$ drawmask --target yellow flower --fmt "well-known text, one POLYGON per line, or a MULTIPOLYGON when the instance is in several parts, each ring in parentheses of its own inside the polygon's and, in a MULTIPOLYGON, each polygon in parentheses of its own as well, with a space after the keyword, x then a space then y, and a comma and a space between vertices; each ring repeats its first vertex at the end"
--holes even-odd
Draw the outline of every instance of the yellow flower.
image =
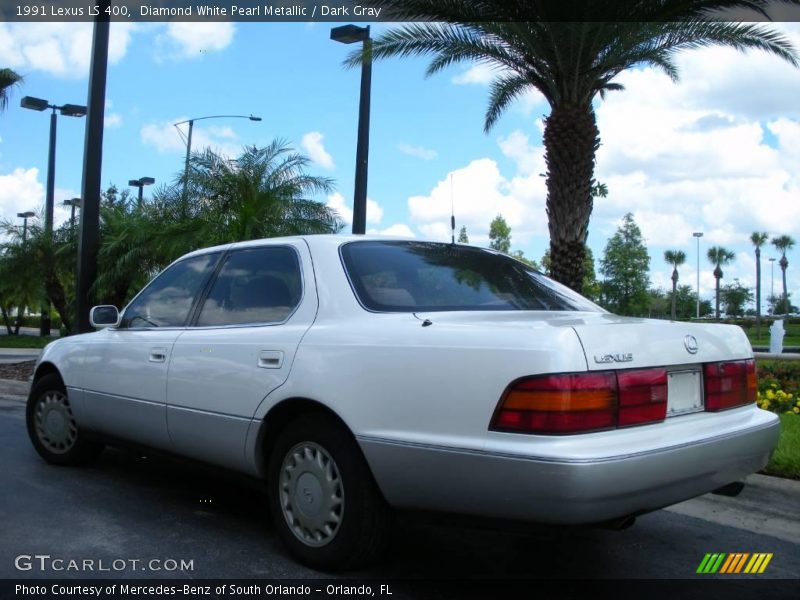
POLYGON ((768 389, 770 390, 767 390, 766 396, 768 400, 772 400, 775 399, 775 394, 772 389, 768 389))
POLYGON ((800 409, 799 407, 795 407, 791 410, 796 414, 800 414, 800 409))

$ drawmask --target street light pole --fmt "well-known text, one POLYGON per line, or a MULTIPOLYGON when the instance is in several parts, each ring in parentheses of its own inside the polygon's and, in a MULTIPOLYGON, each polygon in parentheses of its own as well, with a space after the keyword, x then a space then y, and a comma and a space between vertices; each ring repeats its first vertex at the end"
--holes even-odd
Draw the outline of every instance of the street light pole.
MULTIPOLYGON (((36 215, 33 211, 25 211, 27 212, 17 213, 17 217, 22 218, 23 220, 23 231, 22 240, 23 250, 25 246, 27 238, 27 219, 33 217, 36 215)), ((17 318, 15 326, 15 334, 18 335, 23 315, 23 306, 17 306, 17 318)))
MULTIPOLYGON (((52 104, 47 100, 29 96, 24 96, 20 103, 21 107, 32 110, 43 111, 48 108, 52 110, 50 118, 46 196, 44 228, 45 237, 48 241, 52 239, 55 178, 55 164, 57 129, 57 111, 66 116, 81 117, 86 115, 87 110, 85 106, 72 104, 66 104, 59 106, 52 104)), ((40 336, 50 336, 50 303, 46 291, 42 300, 40 327, 40 336)))
POLYGON ((63 206, 71 206, 70 227, 71 231, 75 230, 74 229, 75 221, 75 211, 77 207, 80 207, 81 203, 81 199, 76 197, 77 198, 67 199, 63 201, 63 206))
POLYGON ((371 96, 372 52, 372 40, 370 36, 370 26, 360 27, 351 24, 331 29, 331 39, 342 43, 349 44, 359 41, 363 42, 362 52, 361 77, 359 105, 358 131, 354 196, 352 234, 364 234, 366 229, 367 195, 369 147, 369 131, 371 96))
POLYGON ((194 122, 200 120, 226 118, 237 118, 248 119, 257 122, 263 121, 261 117, 254 116, 252 115, 216 115, 199 117, 178 122, 173 124, 174 127, 188 123, 188 129, 186 145, 185 167, 184 171, 183 194, 184 200, 186 198, 189 174, 190 158, 191 154, 192 138, 194 122))
POLYGON ((28 218, 34 217, 35 213, 32 211, 25 211, 27 212, 17 213, 17 217, 24 219, 23 220, 23 232, 22 241, 24 247, 27 237, 27 222, 28 218))
POLYGON ((89 320, 89 314, 93 301, 92 289, 97 276, 97 258, 99 250, 99 222, 105 99, 107 72, 110 22, 106 12, 110 6, 110 0, 99 0, 97 4, 99 15, 95 18, 93 34, 88 90, 88 115, 85 136, 81 196, 82 202, 80 215, 79 240, 77 263, 75 313, 75 329, 80 333, 95 331, 89 320))
POLYGON ((143 201, 143 187, 147 185, 151 185, 155 183, 155 179, 151 177, 140 177, 142 178, 130 180, 128 185, 134 187, 138 187, 138 202, 137 206, 141 208, 143 201))
POLYGON ((774 257, 772 257, 768 259, 770 261, 771 267, 771 296, 774 302, 774 264, 776 260, 774 257))
POLYGON ((697 295, 696 300, 696 318, 699 319, 700 315, 700 300, 699 296, 700 274, 700 252, 699 247, 700 239, 704 234, 701 232, 694 232, 692 237, 695 237, 697 241, 697 263, 696 286, 696 291, 697 295))

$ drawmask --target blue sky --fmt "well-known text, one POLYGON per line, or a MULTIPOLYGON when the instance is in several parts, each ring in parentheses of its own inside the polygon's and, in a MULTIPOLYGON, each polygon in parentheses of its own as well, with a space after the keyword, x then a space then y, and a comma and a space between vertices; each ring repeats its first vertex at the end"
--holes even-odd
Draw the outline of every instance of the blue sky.
MULTIPOLYGON (((701 295, 710 297, 714 281, 704 252, 711 245, 722 245, 737 252, 735 264, 725 270, 725 280, 754 285, 754 258, 748 235, 755 230, 800 236, 800 72, 771 56, 713 48, 687 53, 678 59, 683 79, 677 84, 650 68, 627 72, 618 79, 628 88, 597 104, 601 141, 596 176, 609 186, 609 197, 596 202, 589 241, 597 259, 625 212, 632 212, 649 244, 652 283, 667 289, 671 270, 662 259, 664 249, 684 249, 689 259, 681 271, 681 282, 695 284, 696 247, 692 232, 701 230, 701 295)), ((212 114, 255 114, 264 120, 222 119, 196 122, 193 146, 197 150, 206 145, 234 155, 245 145, 263 145, 280 136, 315 160, 311 172, 335 178, 337 193, 321 198, 349 217, 352 202, 359 82, 359 70, 344 70, 341 64, 350 47, 329 40, 330 24, 242 23, 114 24, 112 28, 102 182, 124 188, 128 180, 150 175, 160 184, 172 181, 183 168, 184 142, 171 123, 212 114)), ((538 259, 547 247, 541 120, 549 108, 535 91, 517 101, 487 136, 482 127, 491 70, 467 64, 425 79, 425 61, 392 59, 374 65, 370 151, 368 230, 448 240, 451 193, 458 226, 466 225, 472 242, 486 245, 489 221, 501 212, 512 227, 512 247, 538 259)), ((91 25, 80 23, 50 24, 0 23, 0 66, 10 66, 25 76, 25 85, 14 91, 8 109, 0 117, 0 217, 12 219, 17 212, 43 207, 46 172, 48 117, 19 107, 22 95, 38 96, 57 103, 86 103, 91 25)), ((55 203, 80 194, 85 120, 59 117, 55 203)), ((800 252, 790 252, 789 289, 800 300, 800 252)), ((800 25, 776 24, 800 49, 800 25)), ((770 247, 764 250, 764 293, 769 294, 770 270, 766 257, 778 255, 770 247)), ((59 207, 55 220, 67 218, 67 210, 59 207)), ((775 290, 780 290, 780 270, 776 268, 775 290)))

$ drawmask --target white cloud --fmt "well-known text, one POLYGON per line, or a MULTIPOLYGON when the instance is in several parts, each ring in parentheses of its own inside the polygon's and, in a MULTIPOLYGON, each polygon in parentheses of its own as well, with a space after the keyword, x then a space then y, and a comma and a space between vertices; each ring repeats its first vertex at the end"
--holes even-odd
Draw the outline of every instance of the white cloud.
MULTIPOLYGON (((236 157, 241 153, 243 144, 239 143, 239 136, 230 126, 209 126, 205 127, 194 124, 192 136, 192 151, 197 152, 209 147, 216 152, 229 157, 236 157)), ((153 146, 161 153, 186 153, 186 142, 173 124, 177 122, 185 121, 187 117, 177 117, 173 120, 146 124, 141 128, 140 134, 143 144, 153 146)), ((179 125, 184 136, 186 135, 188 124, 179 125)))
POLYGON ((416 146, 405 143, 399 143, 397 149, 404 154, 425 160, 432 160, 438 157, 438 153, 434 150, 425 148, 421 146, 416 146))
MULTIPOLYGON (((334 209, 338 214, 347 227, 352 226, 353 216, 353 211, 350 203, 345 200, 342 194, 338 192, 334 192, 333 194, 329 195, 326 204, 330 208, 334 209)), ((367 223, 377 225, 381 222, 384 213, 383 209, 378 202, 368 197, 367 200, 367 223)))
POLYGON ((382 235, 389 236, 411 238, 416 237, 412 229, 408 225, 400 223, 401 224, 395 224, 386 228, 381 230, 375 229, 371 229, 366 232, 369 234, 382 235))
MULTIPOLYGON (((91 57, 92 23, 64 23, 0 23, 0 63, 23 74, 33 71, 44 71, 59 77, 73 78, 87 77, 91 57)), ((125 56, 133 33, 139 25, 131 23, 111 23, 108 58, 110 64, 116 64, 125 56)))
MULTIPOLYGON (((532 236, 546 232, 546 225, 537 213, 542 209, 544 180, 536 175, 521 175, 508 179, 501 175, 498 165, 494 160, 484 158, 475 160, 463 168, 454 170, 438 183, 428 195, 409 197, 408 204, 411 221, 426 237, 438 240, 449 240, 451 236, 450 222, 451 208, 451 198, 456 220, 456 229, 466 225, 471 243, 487 245, 489 223, 500 213, 512 228, 512 243, 516 246, 530 241, 532 236)), ((515 150, 519 156, 526 155, 527 149, 522 148, 519 138, 514 138, 515 150)))
POLYGON ((319 132, 313 131, 303 135, 301 142, 301 146, 312 161, 321 167, 327 170, 333 170, 335 167, 333 159, 326 150, 323 144, 324 135, 319 132))
POLYGON ((454 84, 460 85, 469 84, 488 85, 498 74, 498 68, 486 63, 479 63, 468 68, 457 75, 453 76, 451 80, 454 84))
POLYGON ((121 127, 122 123, 122 115, 118 113, 106 113, 104 117, 104 124, 106 128, 116 128, 121 127))
POLYGON ((39 181, 39 170, 35 168, 16 168, 11 173, 0 175, 0 218, 14 222, 18 221, 16 214, 20 212, 31 211, 39 211, 44 205, 45 191, 43 183, 39 181))
POLYGON ((165 31, 156 37, 156 44, 160 54, 166 54, 174 59, 187 59, 200 58, 206 53, 222 51, 232 43, 236 32, 235 25, 231 22, 219 21, 221 22, 171 22, 166 25, 165 31))

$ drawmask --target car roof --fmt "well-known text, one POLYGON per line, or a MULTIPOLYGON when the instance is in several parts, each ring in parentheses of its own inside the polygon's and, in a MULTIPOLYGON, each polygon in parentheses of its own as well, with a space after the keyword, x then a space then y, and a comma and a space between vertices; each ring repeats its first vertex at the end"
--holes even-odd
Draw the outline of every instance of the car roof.
POLYGON ((181 259, 213 252, 252 247, 258 247, 267 244, 276 244, 294 242, 303 240, 312 248, 337 247, 345 243, 353 241, 396 241, 442 243, 446 242, 405 237, 370 234, 313 234, 311 235, 302 235, 267 238, 231 243, 196 250, 182 256, 181 259))

